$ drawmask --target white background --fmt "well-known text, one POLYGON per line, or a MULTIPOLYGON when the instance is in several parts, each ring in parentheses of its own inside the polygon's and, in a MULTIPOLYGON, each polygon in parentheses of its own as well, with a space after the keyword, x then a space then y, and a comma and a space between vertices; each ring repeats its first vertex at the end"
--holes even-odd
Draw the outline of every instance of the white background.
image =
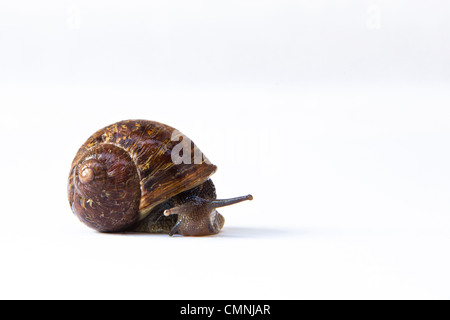
POLYGON ((450 137, 450 6, 447 1, 299 1, 289 0, 98 1, 0 1, 0 206, 0 299, 330 299, 448 299, 450 283, 450 153, 448 149, 450 137), (170 237, 166 235, 104 235, 87 228, 72 214, 65 194, 70 164, 79 146, 95 131, 118 120, 139 118, 154 120, 174 126, 190 137, 219 169, 213 178, 220 198, 252 193, 255 200, 220 210, 226 218, 226 226, 219 236, 196 238, 170 237))

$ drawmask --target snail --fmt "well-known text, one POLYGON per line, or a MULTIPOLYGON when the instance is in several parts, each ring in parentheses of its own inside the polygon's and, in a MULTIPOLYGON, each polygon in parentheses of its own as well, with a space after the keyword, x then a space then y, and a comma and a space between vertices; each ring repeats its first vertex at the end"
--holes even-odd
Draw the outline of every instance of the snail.
POLYGON ((210 177, 218 168, 211 163, 191 140, 172 127, 158 122, 146 120, 128 120, 115 123, 96 132, 80 147, 72 163, 68 181, 68 198, 73 213, 88 226, 100 232, 129 232, 166 233, 170 235, 199 236, 218 234, 224 225, 224 217, 215 209, 253 199, 251 195, 227 199, 216 199, 216 189, 210 177))

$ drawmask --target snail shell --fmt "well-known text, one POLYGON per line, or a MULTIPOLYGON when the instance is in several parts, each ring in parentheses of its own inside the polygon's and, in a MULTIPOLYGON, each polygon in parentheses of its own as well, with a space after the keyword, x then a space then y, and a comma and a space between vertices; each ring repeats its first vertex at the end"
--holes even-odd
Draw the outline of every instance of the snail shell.
POLYGON ((68 183, 68 197, 72 210, 79 219, 90 227, 102 232, 142 231, 149 232, 169 232, 170 234, 201 235, 217 233, 222 228, 224 219, 214 208, 246 200, 250 200, 251 196, 242 197, 225 200, 217 200, 214 185, 209 178, 218 168, 202 155, 199 162, 198 154, 203 155, 197 147, 177 130, 165 124, 146 120, 129 120, 119 122, 106 127, 93 134, 79 149, 72 163, 68 183), (173 152, 178 150, 180 144, 191 150, 190 160, 180 164, 173 161, 173 152))

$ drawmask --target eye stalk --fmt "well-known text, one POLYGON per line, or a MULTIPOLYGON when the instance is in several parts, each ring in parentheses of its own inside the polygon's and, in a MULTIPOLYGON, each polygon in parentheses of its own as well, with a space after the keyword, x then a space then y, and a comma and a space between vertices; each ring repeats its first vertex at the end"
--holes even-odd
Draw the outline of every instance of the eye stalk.
POLYGON ((249 200, 253 200, 253 195, 248 195, 246 196, 237 197, 235 198, 225 199, 207 200, 199 198, 193 201, 193 204, 189 204, 176 207, 164 211, 164 215, 167 216, 174 214, 185 214, 191 211, 192 207, 199 206, 204 206, 211 210, 221 207, 232 205, 237 203, 249 200))

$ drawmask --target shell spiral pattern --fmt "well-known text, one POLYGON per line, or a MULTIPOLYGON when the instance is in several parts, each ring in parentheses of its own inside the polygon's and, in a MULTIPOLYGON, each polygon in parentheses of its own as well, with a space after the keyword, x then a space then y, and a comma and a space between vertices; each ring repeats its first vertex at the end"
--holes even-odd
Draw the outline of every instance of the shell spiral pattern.
MULTIPOLYGON (((73 211, 79 219, 90 227, 103 232, 115 232, 127 230, 146 217, 153 208, 178 194, 196 187, 205 182, 216 170, 216 166, 209 163, 206 158, 202 159, 201 163, 179 164, 174 163, 171 156, 173 149, 181 141, 172 139, 176 129, 161 123, 145 120, 127 120, 110 125, 96 132, 79 149, 73 161, 69 175, 68 192, 69 201, 73 211)), ((192 156, 202 152, 192 143, 192 156)))

